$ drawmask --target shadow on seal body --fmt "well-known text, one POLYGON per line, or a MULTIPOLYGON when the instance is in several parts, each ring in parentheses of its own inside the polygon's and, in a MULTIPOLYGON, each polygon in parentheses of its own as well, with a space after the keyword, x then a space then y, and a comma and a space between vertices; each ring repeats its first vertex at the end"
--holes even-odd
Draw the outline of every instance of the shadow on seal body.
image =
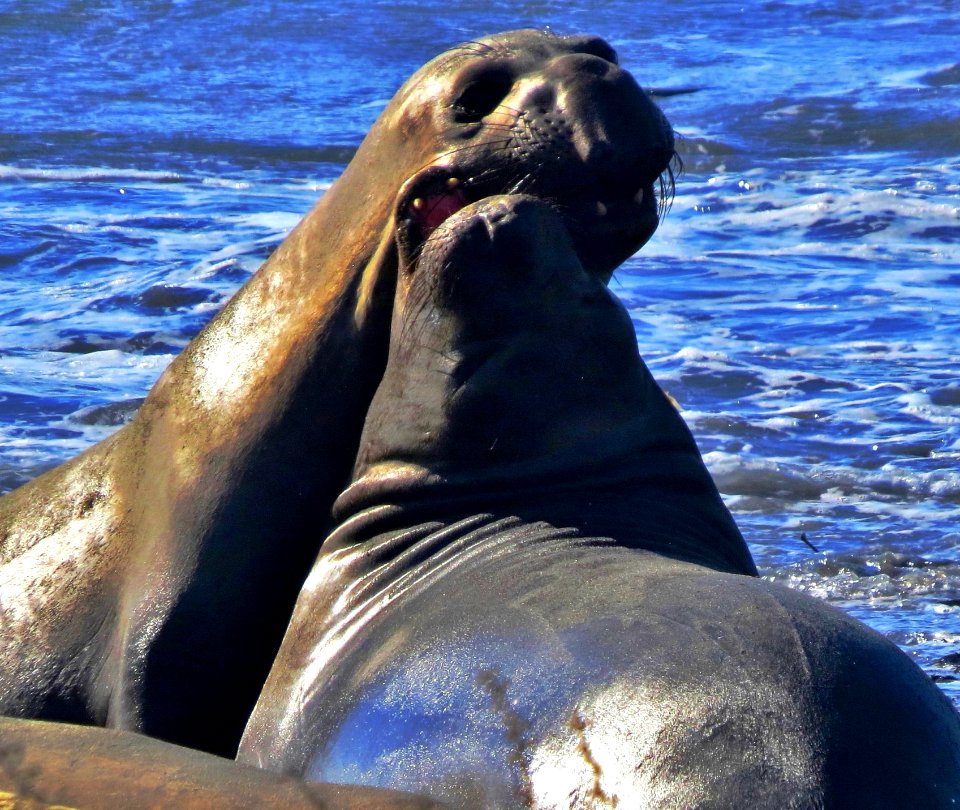
POLYGON ((163 374, 131 423, 87 452, 0 499, 0 713, 123 727, 217 753, 232 755, 288 622, 292 606, 330 519, 330 506, 349 478, 365 414, 384 370, 397 268, 394 203, 402 187, 419 189, 409 208, 410 226, 424 236, 455 209, 493 193, 521 190, 561 205, 582 262, 601 280, 648 239, 658 223, 656 188, 673 154, 673 137, 665 119, 599 38, 516 31, 465 44, 428 63, 401 88, 375 124, 341 177, 254 276, 163 374))
POLYGON ((658 808, 948 808, 960 801, 960 722, 945 697, 911 660, 883 637, 818 600, 758 579, 748 550, 703 465, 691 435, 641 361, 628 314, 597 278, 582 267, 562 219, 543 202, 524 196, 493 197, 454 213, 422 246, 410 220, 410 196, 399 199, 398 238, 402 260, 387 369, 368 413, 353 480, 333 508, 340 525, 325 541, 240 747, 240 760, 303 777, 416 790, 459 806, 562 808, 603 807, 658 808))

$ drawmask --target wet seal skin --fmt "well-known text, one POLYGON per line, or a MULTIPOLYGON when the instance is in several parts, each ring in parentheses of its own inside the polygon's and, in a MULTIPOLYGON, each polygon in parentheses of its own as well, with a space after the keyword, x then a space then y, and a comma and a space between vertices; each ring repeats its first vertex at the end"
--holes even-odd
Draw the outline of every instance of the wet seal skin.
POLYGON ((0 808, 15 810, 138 810, 175 808, 179 810, 320 810, 422 810, 442 806, 426 798, 392 791, 341 785, 313 784, 239 765, 235 762, 124 731, 40 721, 0 718, 0 808))
POLYGON ((947 700, 912 661, 882 636, 818 600, 759 579, 742 537, 716 491, 687 427, 643 365, 627 311, 581 262, 562 216, 542 201, 521 195, 491 197, 456 211, 421 241, 417 224, 419 188, 410 188, 398 201, 399 276, 387 368, 368 413, 352 482, 333 507, 338 520, 300 594, 287 635, 241 743, 239 760, 305 778, 414 790, 460 806, 508 808, 948 808, 960 801, 960 721, 947 700))
POLYGON ((454 209, 497 192, 521 192, 552 200, 562 209, 581 261, 599 281, 642 245, 656 229, 663 184, 669 186, 673 139, 668 123, 601 39, 526 30, 492 36, 454 48, 419 69, 389 103, 341 177, 254 276, 163 374, 131 423, 94 448, 0 499, 0 713, 126 728, 215 753, 233 755, 330 518, 330 506, 349 479, 366 410, 384 371, 397 269, 395 201, 402 187, 421 188, 405 214, 422 238, 454 209))

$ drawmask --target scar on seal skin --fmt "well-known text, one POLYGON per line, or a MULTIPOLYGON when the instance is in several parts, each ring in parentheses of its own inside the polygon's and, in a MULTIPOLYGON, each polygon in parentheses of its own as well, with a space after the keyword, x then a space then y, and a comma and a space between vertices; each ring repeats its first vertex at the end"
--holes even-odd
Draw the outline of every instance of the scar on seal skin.
POLYGON ((581 715, 579 708, 575 708, 571 714, 568 725, 571 731, 575 733, 578 741, 577 746, 578 751, 593 774, 593 783, 586 796, 595 803, 602 802, 604 806, 615 808, 619 806, 619 801, 617 797, 608 795, 601 786, 602 768, 593 756, 585 733, 588 726, 586 719, 581 715))
POLYGON ((498 669, 484 669, 477 675, 477 682, 490 698, 492 711, 500 718, 510 750, 507 764, 518 773, 517 797, 528 807, 534 807, 529 768, 529 742, 527 738, 530 725, 516 710, 511 704, 508 694, 510 683, 509 679, 502 677, 498 669))

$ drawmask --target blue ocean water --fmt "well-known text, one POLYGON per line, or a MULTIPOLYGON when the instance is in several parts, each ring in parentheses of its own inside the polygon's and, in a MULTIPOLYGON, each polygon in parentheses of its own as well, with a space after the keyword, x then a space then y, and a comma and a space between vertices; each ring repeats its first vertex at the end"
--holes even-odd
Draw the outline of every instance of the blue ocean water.
POLYGON ((924 666, 960 706, 960 66, 960 19, 952 2, 815 0, 546 3, 542 2, 241 2, 237 0, 0 0, 0 486, 7 490, 100 439, 129 415, 165 366, 260 263, 340 172, 383 105, 412 70, 449 45, 487 33, 528 26, 605 35, 644 87, 697 89, 660 100, 676 130, 685 166, 670 213, 652 242, 617 272, 613 286, 631 310, 641 350, 661 384, 677 399, 766 576, 832 601, 888 635, 924 666))

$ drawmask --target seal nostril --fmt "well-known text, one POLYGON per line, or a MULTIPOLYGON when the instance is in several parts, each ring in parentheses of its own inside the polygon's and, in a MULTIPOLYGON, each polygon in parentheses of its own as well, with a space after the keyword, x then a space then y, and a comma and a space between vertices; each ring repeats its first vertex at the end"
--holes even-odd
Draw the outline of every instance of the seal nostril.
POLYGON ((488 224, 488 228, 493 228, 508 219, 510 213, 509 209, 501 205, 496 205, 483 211, 482 216, 483 220, 488 224))
POLYGON ((494 239, 496 230, 496 220, 487 216, 484 216, 481 218, 485 226, 488 237, 491 241, 494 239))

